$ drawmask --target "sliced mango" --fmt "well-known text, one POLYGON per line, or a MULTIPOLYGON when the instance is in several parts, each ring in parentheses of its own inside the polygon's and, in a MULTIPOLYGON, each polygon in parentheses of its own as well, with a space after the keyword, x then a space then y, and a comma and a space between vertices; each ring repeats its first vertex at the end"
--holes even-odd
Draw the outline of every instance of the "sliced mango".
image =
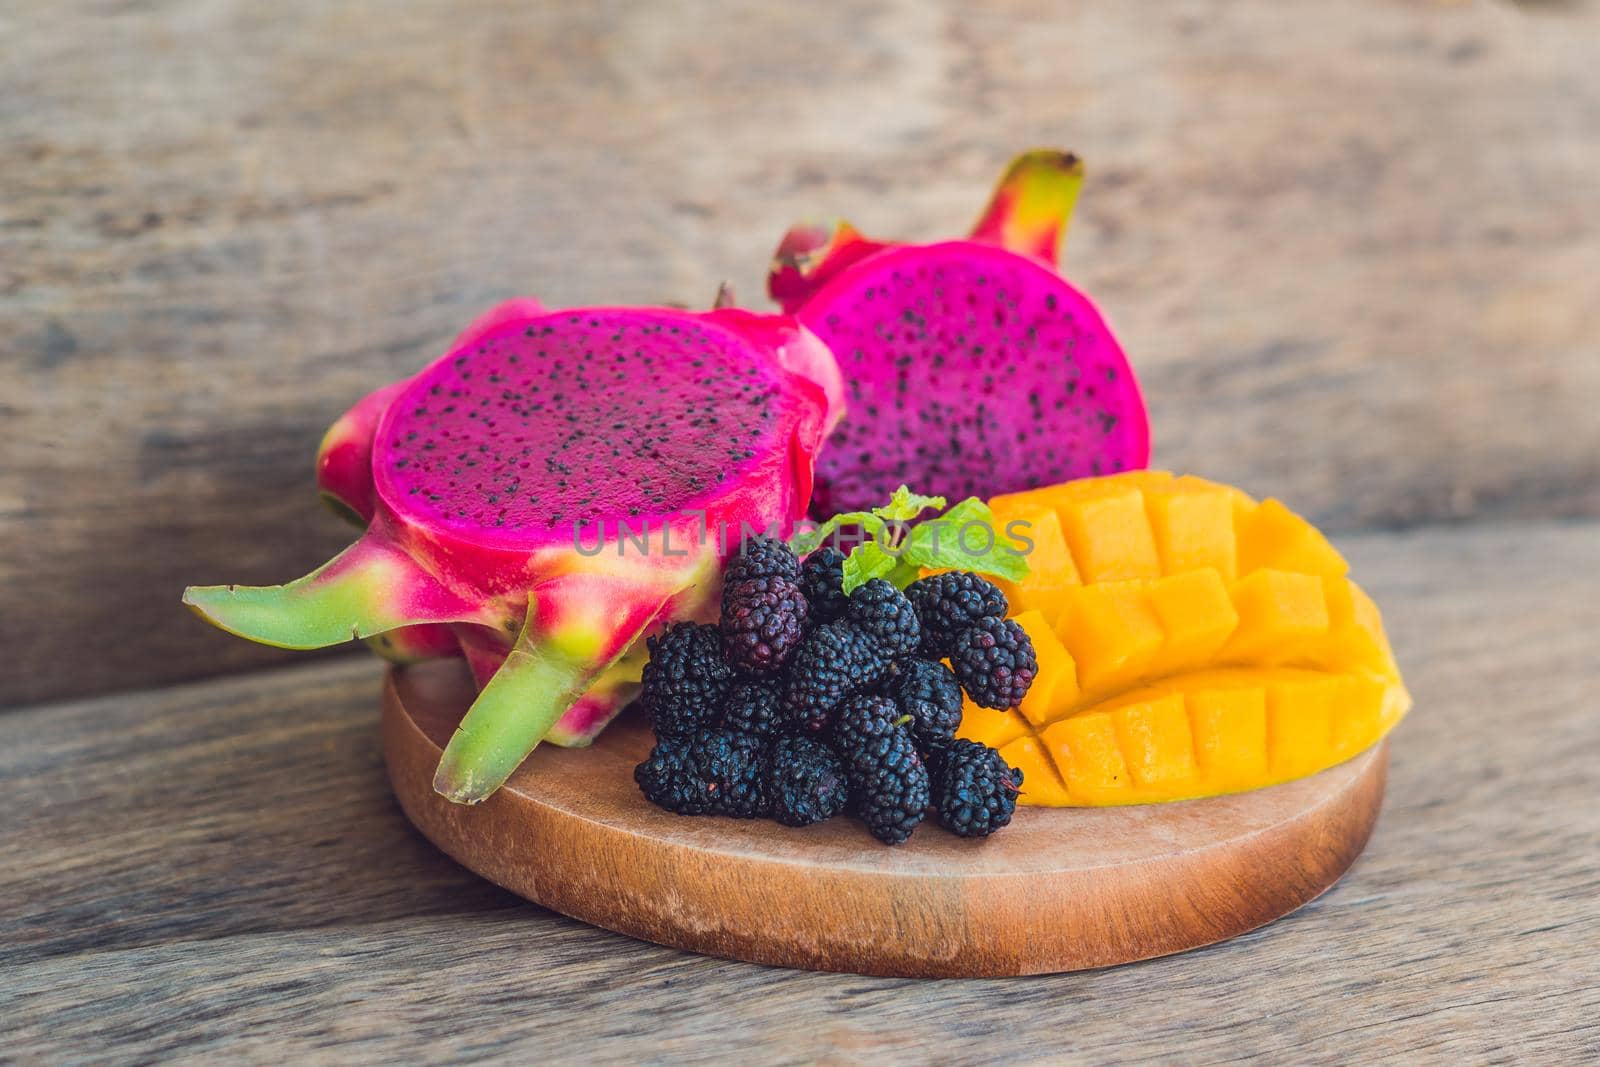
POLYGON ((1055 630, 1077 666, 1077 681, 1084 692, 1103 692, 1117 685, 1128 685, 1142 678, 1164 643, 1165 634, 1149 597, 1150 583, 1138 581, 1121 581, 1082 586, 1066 591, 1066 605, 1055 630))
POLYGON ((1015 617, 1033 639, 1040 666, 1034 687, 1017 711, 996 712, 968 705, 960 734, 999 747, 1025 774, 1024 804, 1099 805, 1174 800, 1256 788, 1320 771, 1375 744, 1411 707, 1376 605, 1347 576, 1348 564, 1315 527, 1276 501, 1259 502, 1235 488, 1185 475, 1141 470, 1008 495, 991 502, 997 518, 1035 516, 1035 572, 1007 589, 1015 617))
POLYGON ((1058 613, 1061 589, 1082 584, 1071 553, 1067 545, 1058 514, 1052 509, 1043 507, 1014 513, 998 510, 994 512, 999 532, 1020 542, 1027 551, 1028 577, 1022 582, 996 581, 1006 595, 1013 614, 1033 609, 1043 609, 1058 613))
POLYGON ((1062 499, 1057 508, 1063 530, 1082 580, 1087 583, 1158 577, 1163 572, 1140 489, 1123 486, 1101 496, 1062 499))
POLYGON ((1050 627, 1044 616, 1039 611, 1026 611, 1015 616, 1015 621, 1029 634, 1038 662, 1038 672, 1019 708, 1024 718, 1036 726, 1052 721, 1054 708, 1074 704, 1079 696, 1075 662, 1050 627))
POLYGON ((962 717, 957 736, 985 744, 993 748, 1000 749, 1014 740, 1029 733, 1027 721, 1016 711, 1002 711, 981 707, 969 700, 964 700, 962 717))
POLYGON ((1031 733, 1001 746, 999 752, 1006 763, 1024 773, 1020 799, 1026 797, 1025 803, 1047 806, 1064 806, 1070 804, 1070 799, 1053 762, 1045 751, 1041 741, 1031 733))
POLYGON ((1143 495, 1163 574, 1171 575, 1206 569, 1215 570, 1225 581, 1232 581, 1237 573, 1237 549, 1234 522, 1233 501, 1226 487, 1175 483, 1165 487, 1146 490, 1143 495))
POLYGON ((1237 532, 1240 575, 1264 568, 1268 568, 1311 575, 1342 577, 1348 572, 1348 564, 1316 528, 1276 500, 1268 499, 1247 514, 1237 532))
POLYGON ((1163 645, 1150 669, 1155 674, 1173 674, 1200 668, 1210 662, 1238 627, 1241 619, 1217 570, 1205 569, 1166 576, 1152 585, 1149 598, 1155 616, 1164 632, 1163 645))
POLYGON ((1219 661, 1233 663, 1272 663, 1286 659, 1305 646, 1329 634, 1330 623, 1322 580, 1316 576, 1276 570, 1257 570, 1240 579, 1230 592, 1238 618, 1237 628, 1218 654, 1219 661))

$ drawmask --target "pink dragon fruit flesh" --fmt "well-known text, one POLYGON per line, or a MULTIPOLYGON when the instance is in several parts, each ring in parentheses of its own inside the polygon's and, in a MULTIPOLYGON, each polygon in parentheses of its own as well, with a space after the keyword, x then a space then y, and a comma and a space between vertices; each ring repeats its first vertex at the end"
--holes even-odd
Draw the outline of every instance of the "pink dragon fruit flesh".
POLYGON ((1033 151, 1012 162, 969 239, 922 245, 892 244, 865 239, 846 223, 796 226, 781 241, 769 277, 769 294, 831 347, 846 379, 848 412, 817 464, 814 506, 819 516, 874 506, 904 482, 955 499, 975 494, 982 497, 1147 465, 1149 454, 1148 420, 1137 381, 1115 337, 1094 305, 1056 271, 1056 252, 1083 179, 1077 158, 1057 151, 1033 151))
POLYGON ((829 351, 792 319, 724 308, 701 314, 663 308, 592 308, 553 312, 521 299, 495 309, 472 326, 445 356, 413 378, 366 397, 330 431, 318 459, 322 494, 368 524, 359 541, 307 577, 275 587, 209 586, 186 589, 183 601, 220 628, 276 647, 311 648, 390 634, 398 658, 464 650, 482 689, 449 743, 436 773, 435 788, 450 800, 473 804, 491 795, 541 740, 552 734, 569 742, 591 737, 619 707, 638 668, 637 641, 655 626, 713 612, 721 558, 747 529, 788 531, 810 502, 814 456, 841 411, 842 384, 829 351))

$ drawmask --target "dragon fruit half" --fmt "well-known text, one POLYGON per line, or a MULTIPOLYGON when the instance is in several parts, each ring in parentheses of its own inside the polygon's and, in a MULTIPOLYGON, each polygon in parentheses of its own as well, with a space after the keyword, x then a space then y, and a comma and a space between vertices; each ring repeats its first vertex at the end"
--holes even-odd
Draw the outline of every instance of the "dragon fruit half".
POLYGON ((1083 179, 1078 159, 1057 151, 1033 151, 1012 162, 969 239, 922 245, 891 244, 866 239, 846 223, 794 226, 781 241, 769 277, 769 294, 831 347, 846 378, 849 412, 818 463, 815 505, 820 515, 871 507, 904 482, 954 498, 994 495, 1147 465, 1149 453, 1148 421, 1138 384, 1115 337, 1094 305, 1055 270, 1056 252, 1083 179))
POLYGON ((713 612, 721 558, 747 529, 788 531, 810 502, 814 456, 841 412, 842 386, 830 352, 792 319, 725 308, 697 314, 665 308, 599 308, 547 311, 531 300, 516 300, 479 318, 435 364, 362 400, 329 431, 318 457, 318 483, 325 497, 368 524, 362 538, 320 569, 287 585, 190 587, 183 600, 212 623, 242 636, 281 647, 312 648, 387 634, 387 653, 400 660, 464 651, 483 688, 444 752, 434 785, 448 799, 471 804, 489 797, 552 729, 572 740, 591 737, 620 706, 628 676, 636 677, 639 636, 664 622, 713 612))

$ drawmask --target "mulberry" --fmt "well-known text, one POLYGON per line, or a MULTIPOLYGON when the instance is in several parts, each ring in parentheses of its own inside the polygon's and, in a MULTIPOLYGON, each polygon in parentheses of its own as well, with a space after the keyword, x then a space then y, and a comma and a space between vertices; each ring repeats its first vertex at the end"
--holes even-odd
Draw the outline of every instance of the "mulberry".
POLYGON ((834 709, 851 694, 876 684, 886 672, 890 663, 864 631, 849 622, 841 621, 815 627, 792 657, 787 680, 780 701, 780 712, 786 728, 794 733, 818 733, 826 727, 834 709))
POLYGON ((740 583, 759 578, 779 578, 798 585, 801 580, 801 566, 797 558, 784 542, 762 535, 754 535, 742 540, 737 552, 729 557, 724 572, 724 590, 723 601, 726 606, 730 589, 740 583))
POLYGON ((922 625, 923 649, 929 658, 938 659, 950 654, 955 634, 983 618, 1003 619, 1008 609, 1005 595, 992 582, 968 572, 946 572, 926 577, 912 583, 905 591, 922 625))
POLYGON ((891 657, 909 655, 917 650, 922 640, 921 626, 911 603, 905 595, 887 580, 876 578, 866 582, 850 593, 845 617, 860 627, 876 641, 882 651, 891 657))
POLYGON ((910 727, 918 743, 924 750, 947 743, 953 738, 962 718, 962 690, 954 673, 941 662, 914 658, 898 662, 893 672, 882 684, 879 691, 912 719, 910 727))
POLYGON ((718 814, 742 818, 760 817, 768 813, 763 778, 765 747, 760 738, 722 729, 705 729, 687 737, 659 739, 648 757, 635 768, 635 778, 646 798, 664 809, 686 815, 718 814))
POLYGON ((986 708, 1005 709, 1017 706, 1026 695, 1038 670, 1036 655, 1029 636, 1016 621, 984 617, 959 632, 952 643, 950 654, 951 665, 960 683, 974 703, 986 708))
POLYGON ((1010 823, 1023 779, 1022 771, 1008 765, 994 748, 960 738, 944 748, 931 751, 928 759, 932 785, 931 798, 938 822, 949 831, 962 837, 985 837, 1010 823))
POLYGON ((773 818, 782 825, 800 827, 823 821, 841 812, 849 801, 848 783, 843 764, 838 757, 823 744, 808 738, 782 738, 773 744, 766 767, 764 785, 773 818))
POLYGON ((733 678, 733 672, 725 660, 717 627, 709 624, 678 623, 647 642, 650 658, 643 671, 641 699, 652 719, 657 735, 663 737, 686 735, 710 722, 720 709, 733 678))
POLYGON ((834 621, 844 615, 848 601, 843 591, 843 563, 847 555, 835 547, 827 546, 816 550, 805 560, 802 570, 802 589, 809 603, 811 618, 816 622, 834 621))
POLYGON ((724 588, 720 629, 727 659, 735 668, 755 674, 779 671, 804 637, 808 608, 798 583, 776 576, 749 578, 724 588))

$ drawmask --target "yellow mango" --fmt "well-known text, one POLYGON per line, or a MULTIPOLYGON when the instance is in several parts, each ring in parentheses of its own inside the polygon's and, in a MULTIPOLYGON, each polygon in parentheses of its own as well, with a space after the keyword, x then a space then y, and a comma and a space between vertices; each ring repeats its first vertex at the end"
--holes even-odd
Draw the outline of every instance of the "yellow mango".
POLYGON ((1068 718, 1050 727, 1039 736, 1061 770, 1069 792, 1074 798, 1091 803, 1118 803, 1131 789, 1132 781, 1118 742, 1116 729, 1109 715, 1101 712, 1068 718))
POLYGON ((960 734, 993 745, 1025 774, 1024 804, 1101 805, 1172 801, 1262 787, 1322 770, 1370 748, 1411 708, 1376 605, 1346 577, 1347 563, 1316 529, 1275 500, 1259 503, 1237 489, 1185 475, 1138 470, 1015 494, 992 501, 998 521, 1030 515, 1029 536, 1036 541, 1035 574, 1007 588, 1014 617, 1033 640, 1040 667, 1033 687, 1017 711, 996 712, 967 705, 960 734))
POLYGON ((1365 675, 1346 675, 1341 678, 1341 689, 1336 699, 1331 742, 1333 759, 1345 759, 1367 748, 1380 736, 1382 712, 1389 685, 1381 678, 1365 675))
POLYGON ((1328 765, 1333 742, 1333 717, 1341 691, 1341 677, 1313 675, 1307 678, 1270 685, 1267 689, 1267 728, 1270 774, 1278 780, 1310 774, 1328 765))
POLYGON ((1019 543, 1027 552, 1029 574, 1018 583, 996 578, 995 582, 1005 594, 1013 614, 1037 608, 1049 611, 1052 615, 1060 613, 1061 589, 1081 584, 1072 555, 1066 543, 1059 517, 1053 509, 1046 507, 1003 516, 999 511, 995 513, 999 533, 1019 543))
POLYGON ((1028 733, 1027 723, 1017 712, 996 710, 978 706, 969 699, 964 699, 962 717, 956 736, 979 742, 997 749, 1028 733))
POLYGON ((1164 633, 1164 642, 1150 669, 1152 674, 1164 675, 1198 668, 1208 663, 1237 627, 1239 616, 1217 571, 1206 569, 1165 577, 1154 583, 1149 592, 1149 600, 1156 618, 1164 633))
POLYGON ((1310 641, 1298 657, 1314 665, 1335 669, 1366 668, 1398 677, 1398 671, 1377 606, 1368 595, 1345 577, 1326 577, 1323 583, 1329 621, 1328 633, 1310 641))
POLYGON ((1177 693, 1171 693, 1148 700, 1123 706, 1111 712, 1120 748, 1135 784, 1139 786, 1165 785, 1192 779, 1197 771, 1193 742, 1183 696, 1177 693))
POLYGON ((1061 806, 1069 803, 1070 799, 1052 761, 1045 752, 1039 739, 1030 734, 1013 740, 999 749, 999 754, 1008 764, 1022 771, 1021 802, 1034 805, 1061 806))
POLYGON ((1311 575, 1341 577, 1348 573, 1348 564, 1316 528, 1275 499, 1268 499, 1246 514, 1237 531, 1238 549, 1238 573, 1245 576, 1258 569, 1273 569, 1311 575))
POLYGON ((1212 569, 1231 582, 1237 574, 1237 552, 1232 498, 1225 487, 1197 486, 1175 482, 1170 487, 1147 489, 1144 494, 1147 513, 1163 574, 1174 575, 1196 570, 1212 569))
POLYGON ((1078 685, 1085 691, 1103 690, 1113 685, 1130 683, 1142 676, 1160 650, 1166 636, 1149 600, 1150 582, 1126 581, 1076 587, 1065 591, 1066 607, 1055 629, 1076 665, 1078 685))
POLYGON ((1038 672, 1019 708, 1025 718, 1036 727, 1057 719, 1063 710, 1071 707, 1079 697, 1075 663, 1040 612, 1027 611, 1014 616, 1015 620, 1029 635, 1038 661, 1038 672))
POLYGON ((1197 760, 1205 775, 1223 787, 1243 787, 1263 779, 1267 768, 1267 726, 1265 691, 1260 685, 1236 688, 1198 689, 1187 696, 1186 704, 1195 741, 1197 760))
POLYGON ((1063 531, 1075 561, 1077 572, 1085 583, 1160 577, 1161 566, 1141 491, 1130 486, 1105 495, 1065 499, 1057 505, 1063 531))
POLYGON ((1231 663, 1270 663, 1287 658, 1316 638, 1324 637, 1330 628, 1322 581, 1317 576, 1276 570, 1256 570, 1241 578, 1230 591, 1240 621, 1233 635, 1217 654, 1217 661, 1231 663))

